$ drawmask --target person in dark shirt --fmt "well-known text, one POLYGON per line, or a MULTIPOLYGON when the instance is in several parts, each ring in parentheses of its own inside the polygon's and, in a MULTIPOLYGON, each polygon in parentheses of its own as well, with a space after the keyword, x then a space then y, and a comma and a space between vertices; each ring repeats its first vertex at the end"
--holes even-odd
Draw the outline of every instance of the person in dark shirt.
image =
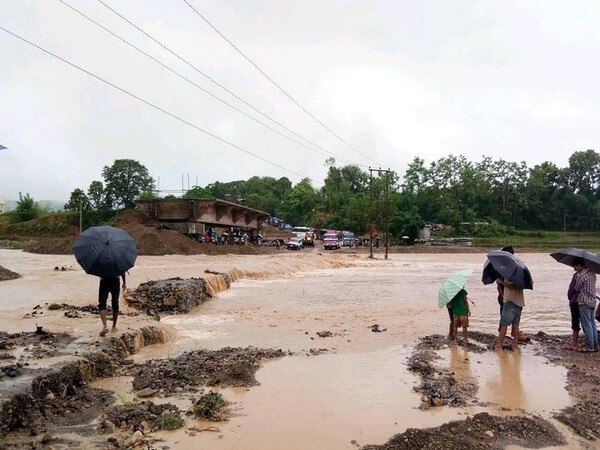
MULTIPOLYGON (((109 292, 111 295, 112 319, 112 332, 116 332, 117 330, 116 326, 118 317, 119 309, 120 279, 117 275, 116 277, 104 278, 100 278, 99 291, 99 307, 100 315, 103 327, 102 331, 100 332, 100 336, 104 336, 108 333, 107 318, 107 303, 109 292)), ((126 291, 126 276, 124 272, 121 276, 123 281, 122 290, 126 291)))

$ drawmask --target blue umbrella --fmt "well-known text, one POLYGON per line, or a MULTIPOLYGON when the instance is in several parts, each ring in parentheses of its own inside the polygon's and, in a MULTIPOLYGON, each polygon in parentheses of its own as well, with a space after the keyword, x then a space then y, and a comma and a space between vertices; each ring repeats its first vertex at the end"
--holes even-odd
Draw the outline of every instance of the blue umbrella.
POLYGON ((122 275, 129 269, 134 266, 137 255, 137 250, 135 242, 126 232, 120 229, 108 226, 98 226, 89 228, 79 235, 72 249, 77 260, 86 273, 103 278, 113 277, 122 275))
POLYGON ((490 284, 500 277, 514 284, 523 289, 533 289, 533 281, 528 268, 521 260, 512 254, 505 251, 497 250, 493 250, 487 253, 488 259, 484 266, 482 278, 483 284, 490 284))

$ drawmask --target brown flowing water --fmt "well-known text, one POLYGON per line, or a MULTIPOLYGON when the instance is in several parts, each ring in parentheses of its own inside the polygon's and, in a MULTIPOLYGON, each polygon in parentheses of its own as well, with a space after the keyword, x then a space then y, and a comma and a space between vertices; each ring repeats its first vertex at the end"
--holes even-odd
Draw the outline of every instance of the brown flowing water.
MULTIPOLYGON (((147 280, 177 276, 202 276, 205 269, 227 271, 236 266, 235 278, 240 280, 189 315, 164 317, 160 322, 174 330, 174 341, 144 349, 135 357, 136 361, 172 356, 195 348, 217 349, 227 346, 282 348, 295 354, 264 364, 257 374, 260 387, 220 390, 233 405, 234 414, 228 422, 217 424, 222 433, 203 432, 191 437, 183 431, 161 434, 173 448, 196 448, 206 446, 217 449, 352 448, 351 439, 361 444, 385 442, 389 437, 410 427, 434 426, 484 410, 497 414, 534 413, 547 418, 554 412, 572 403, 564 388, 566 370, 549 364, 526 346, 520 355, 509 352, 472 354, 457 346, 441 351, 438 365, 479 382, 478 400, 489 406, 446 407, 419 410, 420 396, 412 389, 420 380, 406 370, 406 360, 419 336, 447 333, 447 311, 437 308, 437 292, 444 279, 453 271, 472 267, 475 273, 466 288, 475 304, 472 308, 471 330, 497 332, 498 312, 495 286, 483 286, 479 279, 485 256, 481 254, 394 254, 389 261, 370 261, 358 256, 279 255, 272 257, 142 257, 132 272, 130 287, 147 280), (380 333, 370 331, 373 323, 388 330, 380 333), (324 353, 310 357, 310 349, 327 349, 324 353), (319 338, 318 331, 331 331, 333 337, 319 338)), ((72 257, 53 257, 0 251, 0 264, 27 275, 22 279, 3 283, 0 293, 0 309, 8 312, 44 301, 66 301, 80 304, 93 303, 97 280, 77 272, 51 272, 53 265, 74 264, 72 257), (13 265, 5 258, 13 255, 13 265), (14 305, 17 297, 23 303, 14 305)), ((520 255, 530 268, 535 282, 534 291, 526 291, 526 304, 522 320, 522 332, 569 333, 569 316, 565 293, 572 273, 569 267, 560 265, 544 254, 520 255)), ((130 379, 116 378, 99 383, 131 396, 130 379)), ((213 294, 223 290, 223 280, 217 279, 209 286, 213 294)), ((17 320, 6 327, 22 328, 23 320, 17 320)), ((46 317, 48 325, 67 323, 46 317)))

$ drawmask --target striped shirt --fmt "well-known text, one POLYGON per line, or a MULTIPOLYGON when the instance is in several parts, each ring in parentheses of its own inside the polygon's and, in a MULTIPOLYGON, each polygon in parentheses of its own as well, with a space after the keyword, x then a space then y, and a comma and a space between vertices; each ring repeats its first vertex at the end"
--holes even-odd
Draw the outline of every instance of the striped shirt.
POLYGON ((585 269, 577 274, 576 278, 575 289, 577 292, 577 301, 579 305, 584 305, 594 308, 596 303, 596 274, 588 269, 585 269))

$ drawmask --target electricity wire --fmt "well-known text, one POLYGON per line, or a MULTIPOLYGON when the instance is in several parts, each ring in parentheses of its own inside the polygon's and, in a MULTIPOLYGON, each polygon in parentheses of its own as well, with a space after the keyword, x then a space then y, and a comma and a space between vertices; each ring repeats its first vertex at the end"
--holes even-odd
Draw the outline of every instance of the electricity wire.
POLYGON ((276 87, 280 91, 303 111, 335 137, 351 149, 366 158, 375 163, 377 163, 374 159, 357 149, 320 120, 301 104, 290 94, 284 89, 265 72, 237 46, 218 29, 187 0, 183 0, 194 12, 233 48, 247 61, 276 87))
POLYGON ((297 172, 250 151, 236 144, 224 139, 213 133, 204 129, 193 123, 176 115, 153 103, 101 77, 54 53, 27 39, 1 26, 0 27, 1 30, 14 37, 57 59, 82 72, 141 102, 203 133, 219 141, 228 145, 271 165, 302 178, 309 178, 304 175, 297 172))
POLYGON ((174 70, 159 61, 145 52, 108 29, 62 0, 59 1, 94 23, 125 43, 129 45, 159 64, 228 106, 254 121, 298 144, 310 150, 327 157, 334 157, 338 159, 360 167, 367 167, 342 156, 336 154, 328 150, 304 137, 270 116, 248 102, 177 53, 140 27, 131 20, 116 10, 102 0, 98 0, 99 3, 164 49, 198 73, 216 85, 253 110, 298 138, 321 150, 317 150, 291 137, 260 121, 208 91, 174 70))

